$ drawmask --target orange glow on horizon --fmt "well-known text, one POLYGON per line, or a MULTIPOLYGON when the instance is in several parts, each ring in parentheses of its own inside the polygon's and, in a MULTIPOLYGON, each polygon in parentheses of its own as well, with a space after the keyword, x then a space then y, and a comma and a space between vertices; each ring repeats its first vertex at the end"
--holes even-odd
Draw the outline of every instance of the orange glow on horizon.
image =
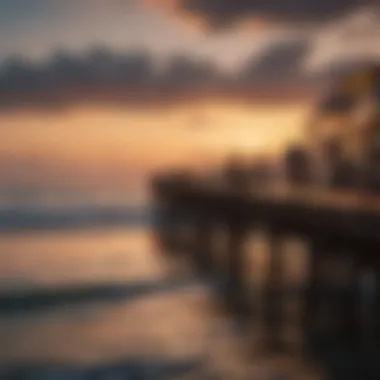
POLYGON ((253 156, 257 154, 276 154, 286 142, 300 138, 308 108, 299 104, 279 106, 252 106, 210 102, 197 105, 186 105, 147 111, 102 108, 80 107, 61 114, 45 113, 4 114, 0 116, 0 128, 7 129, 3 136, 0 152, 3 162, 0 184, 26 179, 40 185, 49 184, 65 185, 74 187, 78 185, 105 186, 116 188, 146 180, 148 174, 152 171, 171 166, 205 166, 220 162, 230 153, 239 153, 246 156, 253 156), (29 156, 34 163, 29 165, 29 156))

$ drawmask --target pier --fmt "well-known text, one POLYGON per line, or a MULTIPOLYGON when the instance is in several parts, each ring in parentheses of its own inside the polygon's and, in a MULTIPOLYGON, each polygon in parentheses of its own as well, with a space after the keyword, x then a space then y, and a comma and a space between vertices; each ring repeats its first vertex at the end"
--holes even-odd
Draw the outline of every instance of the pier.
POLYGON ((380 358, 380 303, 377 281, 379 277, 380 221, 380 197, 374 197, 356 190, 315 189, 311 187, 247 183, 232 187, 230 182, 193 176, 183 176, 170 173, 156 176, 151 185, 155 214, 155 230, 158 243, 166 255, 185 258, 193 272, 207 279, 225 278, 215 295, 220 298, 230 314, 249 322, 259 319, 263 345, 268 352, 281 352, 292 349, 285 342, 283 331, 287 319, 284 306, 284 298, 297 297, 301 310, 297 322, 301 335, 299 352, 326 365, 332 352, 343 357, 346 364, 330 378, 365 379, 380 378, 380 367, 377 363, 380 358), (268 250, 268 260, 260 306, 247 290, 247 247, 245 243, 248 234, 258 230, 265 232, 268 250), (304 269, 306 281, 297 289, 289 289, 284 282, 285 265, 284 256, 284 241, 296 237, 307 246, 307 264, 304 269), (216 230, 222 226, 225 239, 222 253, 215 243, 216 230))

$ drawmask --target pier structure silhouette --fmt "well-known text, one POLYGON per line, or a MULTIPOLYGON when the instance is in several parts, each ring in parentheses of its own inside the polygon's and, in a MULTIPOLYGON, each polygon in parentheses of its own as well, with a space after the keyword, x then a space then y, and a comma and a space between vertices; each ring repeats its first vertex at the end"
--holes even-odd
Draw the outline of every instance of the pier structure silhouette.
POLYGON ((215 294, 233 315, 243 317, 246 322, 260 319, 264 347, 272 353, 289 349, 283 335, 287 320, 284 304, 286 298, 298 296, 301 312, 297 321, 301 335, 301 351, 314 358, 323 357, 329 352, 344 352, 359 364, 359 357, 380 357, 380 301, 377 282, 380 269, 379 255, 380 247, 380 198, 353 190, 314 189, 310 187, 279 185, 240 181, 238 187, 229 180, 211 180, 204 177, 178 175, 169 173, 156 176, 151 183, 155 209, 155 233, 162 252, 171 257, 182 256, 197 274, 207 279, 215 279, 223 277, 225 281, 215 294), (265 231, 268 248, 268 264, 259 308, 251 293, 247 292, 246 276, 253 276, 252 267, 248 268, 247 256, 256 252, 247 252, 246 238, 254 230, 265 231), (289 289, 284 281, 285 265, 283 246, 286 240, 293 237, 302 240, 308 248, 305 283, 297 289, 289 289), (222 225, 225 237, 222 253, 215 243, 215 232, 222 225), (332 262, 338 263, 335 272, 332 262))

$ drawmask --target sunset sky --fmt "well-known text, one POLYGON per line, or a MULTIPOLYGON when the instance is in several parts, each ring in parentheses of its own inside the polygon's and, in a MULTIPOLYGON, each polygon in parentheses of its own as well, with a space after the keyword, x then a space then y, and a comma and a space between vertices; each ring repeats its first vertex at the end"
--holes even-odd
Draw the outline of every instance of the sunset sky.
POLYGON ((21 196, 37 201, 107 200, 134 202, 145 198, 144 182, 152 170, 170 165, 200 165, 215 162, 226 154, 238 152, 245 154, 277 152, 285 143, 301 137, 303 124, 307 121, 312 105, 324 84, 343 68, 367 59, 379 59, 380 51, 376 46, 380 36, 378 1, 340 0, 320 2, 283 0, 264 1, 220 0, 0 0, 0 126, 2 139, 0 145, 0 200, 7 203, 21 196))

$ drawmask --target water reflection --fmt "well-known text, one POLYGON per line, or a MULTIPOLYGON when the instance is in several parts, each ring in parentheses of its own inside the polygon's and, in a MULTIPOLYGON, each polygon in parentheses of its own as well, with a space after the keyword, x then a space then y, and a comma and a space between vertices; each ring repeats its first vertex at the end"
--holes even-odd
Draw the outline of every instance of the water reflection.
MULTIPOLYGON (((242 330, 232 318, 215 308, 214 295, 210 288, 192 279, 168 277, 168 262, 159 255, 147 230, 103 229, 66 232, 32 233, 0 236, 2 255, 0 269, 3 282, 0 296, 9 301, 21 296, 21 304, 25 304, 25 288, 30 292, 26 299, 35 305, 27 310, 15 307, 11 313, 0 313, 0 367, 12 378, 24 379, 26 372, 38 379, 49 373, 53 379, 58 372, 65 378, 86 372, 112 376, 121 369, 142 374, 148 366, 163 374, 162 366, 169 369, 165 378, 170 378, 170 368, 182 368, 184 374, 197 378, 244 379, 253 376, 264 379, 283 373, 292 374, 292 378, 309 380, 318 374, 315 368, 304 368, 306 363, 296 362, 289 356, 279 358, 252 350, 253 343, 259 341, 262 330, 259 323, 252 320, 248 329, 242 330), (46 294, 53 294, 54 305, 46 294)), ((263 304, 261 297, 268 268, 268 248, 265 231, 258 231, 246 241, 247 262, 244 281, 250 303, 259 311, 263 304)), ((284 287, 297 289, 307 278, 306 262, 308 255, 307 247, 299 240, 286 240, 284 287)), ((297 294, 284 300, 287 322, 283 337, 289 344, 298 343, 299 317, 297 294)), ((226 267, 226 229, 221 225, 217 229, 213 240, 220 268, 226 267)))
POLYGON ((147 278, 158 279, 162 276, 162 267, 159 259, 152 259, 152 249, 151 242, 147 237, 147 232, 142 229, 99 229, 41 232, 25 232, 17 234, 0 234, 0 269, 1 289, 8 288, 22 287, 56 286, 68 284, 87 283, 94 283, 104 281, 122 282, 126 280, 139 280, 147 278))
POLYGON ((157 254, 147 231, 141 230, 103 230, 29 233, 1 236, 1 275, 3 279, 1 294, 9 300, 27 290, 37 298, 60 291, 65 303, 54 297, 55 306, 45 300, 44 307, 29 309, 28 313, 21 309, 0 315, 0 366, 2 378, 21 379, 70 378, 89 376, 123 376, 127 374, 146 374, 147 368, 157 372, 150 377, 156 379, 159 373, 165 378, 171 378, 171 374, 195 376, 192 378, 216 378, 225 379, 243 377, 251 371, 249 362, 242 355, 240 344, 232 323, 226 316, 215 313, 208 289, 195 281, 178 281, 168 278, 168 264, 157 254), (69 298, 66 289, 72 289, 69 298))

